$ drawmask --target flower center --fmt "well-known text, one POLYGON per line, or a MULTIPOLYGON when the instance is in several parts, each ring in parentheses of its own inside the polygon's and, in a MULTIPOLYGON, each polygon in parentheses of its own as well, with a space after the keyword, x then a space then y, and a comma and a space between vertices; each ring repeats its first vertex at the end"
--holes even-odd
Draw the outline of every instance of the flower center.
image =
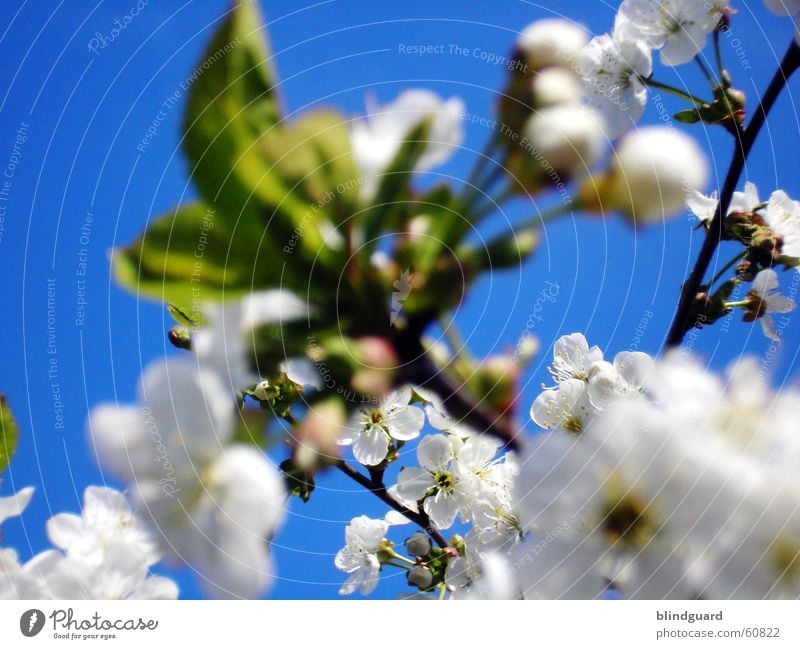
POLYGON ((434 478, 435 485, 437 486, 440 491, 444 491, 446 493, 452 493, 454 489, 456 480, 451 473, 442 471, 436 474, 434 478))
POLYGON ((787 539, 777 539, 773 545, 771 550, 771 558, 773 566, 778 576, 778 580, 783 584, 785 584, 793 589, 800 581, 800 546, 791 540, 787 539))
POLYGON ((609 545, 619 545, 625 548, 635 547, 640 548, 647 544, 657 533, 658 527, 655 523, 646 503, 629 493, 617 496, 614 492, 606 501, 601 524, 602 530, 609 545))

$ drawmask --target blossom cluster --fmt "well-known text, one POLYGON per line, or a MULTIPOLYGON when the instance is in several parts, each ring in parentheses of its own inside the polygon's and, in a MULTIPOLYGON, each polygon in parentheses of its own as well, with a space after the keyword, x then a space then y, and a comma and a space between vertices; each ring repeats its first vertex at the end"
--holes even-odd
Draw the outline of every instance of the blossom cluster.
POLYGON ((535 22, 522 32, 517 44, 533 71, 530 88, 533 112, 524 125, 525 141, 543 167, 555 169, 559 177, 583 180, 578 192, 578 204, 585 210, 595 212, 619 211, 637 224, 660 220, 678 213, 688 192, 700 190, 708 178, 707 163, 697 144, 684 133, 665 127, 649 127, 627 134, 642 115, 647 99, 646 81, 652 73, 650 48, 663 46, 668 53, 683 29, 711 30, 718 20, 721 7, 703 9, 703 3, 674 3, 685 15, 676 32, 666 35, 666 25, 646 33, 645 27, 654 13, 663 18, 666 9, 656 10, 657 2, 633 2, 627 0, 622 5, 615 35, 604 34, 590 40, 584 28, 564 20, 546 20, 535 22), (602 166, 605 142, 622 137, 613 154, 602 166))
MULTIPOLYGON (((354 420, 356 440, 365 437, 380 439, 381 461, 386 456, 387 430, 390 438, 405 441, 418 437, 425 420, 421 406, 409 402, 412 391, 424 404, 428 424, 440 432, 422 437, 415 452, 419 466, 404 466, 398 474, 396 484, 388 489, 389 495, 401 506, 413 512, 424 512, 437 530, 450 530, 458 521, 470 527, 465 537, 451 551, 442 583, 457 593, 467 593, 481 574, 481 560, 499 551, 505 551, 519 540, 521 531, 511 498, 513 482, 517 474, 517 466, 513 453, 501 454, 502 443, 494 438, 480 435, 453 420, 444 409, 439 399, 422 388, 406 387, 383 402, 372 412, 394 414, 379 432, 373 432, 382 424, 365 409, 354 420)), ((399 522, 397 517, 377 520, 361 516, 353 519, 346 529, 346 545, 336 557, 335 566, 350 575, 340 592, 347 595, 359 588, 364 595, 376 588, 382 553, 398 558, 385 537, 391 523, 399 522)), ((433 581, 429 566, 430 542, 425 552, 418 552, 415 567, 409 573, 409 582, 426 591, 433 581)), ((369 466, 373 458, 362 458, 355 446, 356 458, 369 466)))
POLYGON ((721 379, 681 352, 673 352, 656 361, 622 352, 609 364, 596 347, 589 348, 582 335, 574 334, 557 342, 553 370, 558 384, 538 397, 532 411, 533 419, 549 430, 536 438, 520 459, 520 476, 514 493, 523 528, 532 534, 530 541, 517 547, 507 561, 520 596, 552 598, 599 598, 610 587, 632 598, 732 598, 797 597, 800 593, 797 565, 800 554, 800 519, 798 515, 800 447, 794 433, 800 409, 800 392, 794 389, 772 392, 755 359, 736 362, 721 379))
MULTIPOLYGON (((786 268, 800 268, 800 202, 793 200, 782 190, 773 191, 768 201, 761 202, 756 184, 747 181, 742 192, 734 192, 726 217, 723 221, 726 238, 737 239, 745 246, 733 283, 752 279, 752 286, 746 299, 738 302, 723 301, 721 305, 725 310, 738 305, 745 311, 744 319, 748 321, 759 320, 765 335, 772 340, 779 340, 771 315, 787 313, 795 308, 795 302, 780 293, 778 277, 772 266, 782 265, 786 268)), ((687 199, 687 205, 703 226, 709 228, 718 208, 717 193, 707 196, 695 191, 687 199)))
POLYGON ((689 62, 705 47, 707 36, 717 28, 728 7, 728 0, 701 1, 695 0, 624 0, 617 11, 613 32, 595 37, 584 49, 578 63, 590 102, 601 111, 608 121, 612 136, 617 136, 637 123, 643 114, 647 101, 647 83, 652 73, 652 50, 659 50, 661 62, 668 66, 678 66, 689 62))
MULTIPOLYGON (((41 552, 25 563, 20 563, 16 551, 10 548, 0 548, 0 599, 176 599, 178 595, 177 585, 169 579, 151 574, 150 570, 161 558, 154 536, 133 512, 123 494, 106 487, 87 487, 84 496, 84 506, 80 516, 66 513, 55 514, 47 523, 47 534, 55 549, 41 552)), ((33 488, 28 487, 9 497, 0 498, 0 526, 9 517, 21 515, 33 496, 33 488)))
MULTIPOLYGON (((268 543, 283 520, 286 494, 280 473, 260 448, 236 438, 238 396, 244 390, 256 388, 259 378, 251 343, 257 327, 288 322, 306 315, 307 308, 296 296, 284 291, 264 291, 221 306, 209 305, 206 315, 207 324, 197 331, 193 355, 157 361, 146 368, 139 383, 139 405, 104 404, 93 408, 87 428, 101 465, 119 480, 127 483, 135 505, 155 531, 160 548, 169 563, 193 565, 208 596, 252 598, 262 595, 273 581, 273 570, 268 543)), ((300 360, 280 366, 300 381, 314 381, 305 363, 300 360)))

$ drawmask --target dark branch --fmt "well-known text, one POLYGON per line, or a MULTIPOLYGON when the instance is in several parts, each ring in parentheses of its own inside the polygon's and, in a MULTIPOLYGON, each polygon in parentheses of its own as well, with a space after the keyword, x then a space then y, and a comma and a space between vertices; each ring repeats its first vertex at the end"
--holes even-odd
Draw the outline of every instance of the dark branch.
POLYGON ((414 512, 393 499, 387 491, 385 485, 381 482, 376 482, 372 479, 362 474, 353 468, 342 459, 336 465, 343 473, 375 495, 391 508, 405 516, 420 527, 435 540, 440 547, 447 548, 449 544, 439 531, 434 527, 429 518, 424 512, 414 512))
POLYGON ((749 124, 737 133, 737 144, 724 182, 716 212, 707 232, 706 237, 691 274, 684 284, 676 312, 665 342, 667 348, 680 345, 687 331, 695 324, 689 321, 693 305, 714 254, 722 238, 724 220, 730 206, 733 194, 737 187, 748 156, 767 117, 788 79, 800 66, 800 46, 793 40, 749 124))

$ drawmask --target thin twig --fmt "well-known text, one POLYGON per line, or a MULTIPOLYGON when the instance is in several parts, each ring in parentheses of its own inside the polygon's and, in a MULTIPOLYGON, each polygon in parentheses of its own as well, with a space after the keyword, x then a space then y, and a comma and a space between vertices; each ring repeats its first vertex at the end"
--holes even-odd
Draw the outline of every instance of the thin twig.
POLYGON ((749 154, 767 117, 788 79, 800 66, 800 46, 793 40, 749 124, 737 132, 737 142, 721 193, 715 214, 692 272, 684 284, 676 312, 665 342, 667 348, 678 346, 693 323, 688 322, 694 301, 702 283, 714 254, 721 240, 723 232, 723 223, 749 154))
POLYGON ((424 530, 441 548, 447 548, 449 544, 439 531, 434 527, 429 518, 424 512, 414 512, 392 498, 387 491, 385 485, 381 482, 376 482, 372 479, 362 474, 352 467, 345 460, 339 460, 336 465, 343 473, 375 495, 391 508, 405 516, 424 530))

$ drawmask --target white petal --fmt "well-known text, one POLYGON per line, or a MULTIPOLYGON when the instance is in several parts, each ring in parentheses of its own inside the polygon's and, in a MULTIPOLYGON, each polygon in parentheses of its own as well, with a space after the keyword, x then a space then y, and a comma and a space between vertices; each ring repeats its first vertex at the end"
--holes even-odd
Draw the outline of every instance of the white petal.
POLYGON ((429 472, 418 467, 407 467, 402 469, 398 475, 398 481, 396 487, 397 494, 402 498, 414 502, 419 501, 430 489, 434 487, 434 482, 433 478, 429 472))
POLYGON ((453 458, 453 449, 451 441, 446 435, 435 434, 427 436, 420 441, 417 450, 417 457, 420 465, 429 471, 435 471, 447 465, 453 458))
POLYGON ((771 269, 766 269, 759 272, 753 280, 752 289, 760 295, 765 296, 779 287, 779 283, 776 272, 771 269))
POLYGON ((285 360, 280 366, 280 370, 285 373, 290 380, 299 385, 305 387, 311 387, 318 390, 322 388, 322 380, 320 375, 317 371, 315 364, 309 359, 300 357, 296 357, 285 360))
POLYGON ((425 419, 425 415, 421 408, 414 406, 404 406, 391 413, 387 418, 387 422, 390 435, 397 440, 408 441, 417 438, 424 425, 425 419))
POLYGON ((0 524, 10 517, 15 517, 21 515, 29 503, 33 495, 34 491, 34 487, 27 487, 20 490, 15 494, 8 497, 0 498, 0 524))
POLYGON ((352 445, 354 455, 358 461, 366 466, 374 466, 380 464, 386 457, 388 451, 389 441, 389 435, 380 427, 376 426, 372 426, 366 430, 362 430, 360 434, 354 437, 352 445))
POLYGON ((440 492, 435 495, 427 498, 424 502, 423 507, 425 511, 429 516, 433 524, 439 529, 446 529, 452 526, 458 513, 460 502, 452 495, 440 492))

